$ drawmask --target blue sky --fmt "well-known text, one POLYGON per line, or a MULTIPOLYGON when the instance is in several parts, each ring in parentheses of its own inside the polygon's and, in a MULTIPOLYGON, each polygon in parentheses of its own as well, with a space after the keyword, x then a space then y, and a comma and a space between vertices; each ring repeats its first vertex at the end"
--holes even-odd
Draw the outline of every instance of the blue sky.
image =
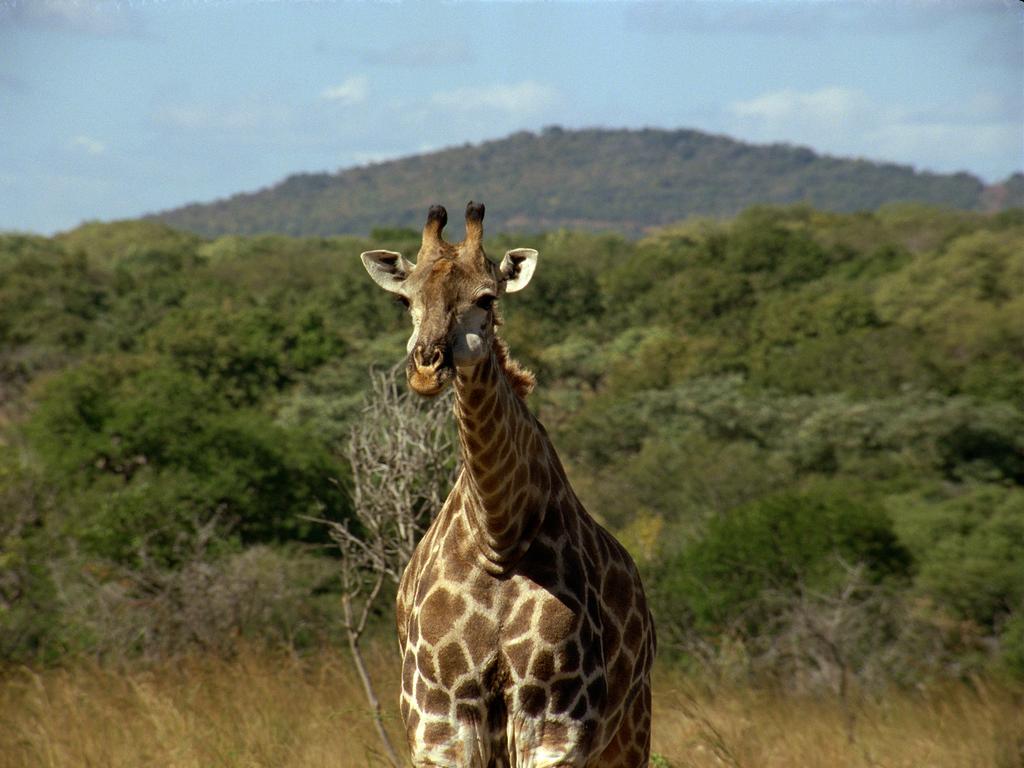
POLYGON ((267 186, 294 172, 326 171, 557 124, 566 127, 688 127, 761 143, 785 140, 831 154, 895 161, 938 172, 965 170, 995 182, 1024 167, 1024 4, 1018 0, 889 0, 885 2, 792 2, 504 3, 204 2, 200 0, 0 0, 0 228, 53 233, 87 220, 123 218, 267 186))

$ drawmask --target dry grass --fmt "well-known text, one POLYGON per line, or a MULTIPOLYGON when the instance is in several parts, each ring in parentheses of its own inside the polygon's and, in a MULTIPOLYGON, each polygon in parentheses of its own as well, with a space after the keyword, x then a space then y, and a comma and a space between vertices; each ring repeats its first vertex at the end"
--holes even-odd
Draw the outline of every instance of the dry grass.
MULTIPOLYGON (((325 652, 307 660, 245 652, 232 661, 196 659, 150 668, 110 669, 88 664, 39 673, 24 669, 11 671, 0 682, 0 768, 96 767, 109 768, 155 766, 162 768, 365 766, 382 764, 356 676, 343 656, 325 652)), ((990 685, 954 686, 919 695, 900 694, 856 706, 853 742, 849 738, 843 711, 834 701, 775 696, 752 690, 709 691, 680 676, 662 671, 657 677, 654 746, 660 764, 679 768, 807 766, 913 768, 1024 768, 1024 710, 1020 697, 990 685)), ((397 684, 390 649, 378 649, 370 656, 385 699, 397 684)), ((387 711, 389 728, 401 744, 395 711, 387 711)))
POLYGON ((894 693, 880 698, 864 698, 844 709, 835 698, 795 697, 748 689, 711 690, 673 674, 661 674, 655 693, 654 749, 676 768, 784 768, 802 767, 849 768, 1024 768, 1024 696, 989 684, 949 684, 923 693, 894 693))
MULTIPOLYGON (((193 768, 274 766, 321 767, 380 765, 378 746, 355 671, 343 655, 321 654, 313 661, 243 652, 234 660, 195 659, 148 669, 113 670, 85 664, 70 669, 44 672, 16 671, 0 684, 0 765, 4 768, 102 768, 193 768)), ((382 652, 369 654, 383 690, 394 690, 399 681, 378 673, 387 668, 382 652)), ((395 713, 389 712, 390 730, 399 738, 395 713)))

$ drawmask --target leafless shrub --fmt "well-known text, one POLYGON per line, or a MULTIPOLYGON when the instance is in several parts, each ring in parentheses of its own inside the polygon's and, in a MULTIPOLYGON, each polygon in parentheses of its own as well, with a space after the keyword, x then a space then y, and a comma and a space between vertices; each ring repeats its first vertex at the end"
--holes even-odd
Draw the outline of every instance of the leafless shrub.
POLYGON ((396 368, 382 373, 371 373, 372 388, 361 416, 351 430, 345 456, 351 466, 354 520, 342 522, 328 521, 332 537, 341 552, 341 569, 343 621, 349 648, 363 684, 380 739, 393 766, 400 763, 381 721, 379 701, 362 655, 360 641, 386 583, 397 585, 418 541, 435 513, 440 509, 453 482, 456 473, 455 446, 451 426, 451 396, 427 401, 409 392, 396 368))
POLYGON ((892 684, 915 686, 954 672, 949 666, 962 656, 963 644, 972 642, 965 633, 942 627, 935 615, 907 597, 898 587, 871 578, 866 564, 846 562, 836 554, 834 572, 839 575, 825 586, 811 586, 802 578, 784 588, 763 590, 751 607, 758 621, 740 615, 732 626, 712 637, 701 636, 684 620, 673 624, 672 643, 692 658, 720 684, 745 686, 751 683, 801 696, 830 695, 837 703, 848 741, 857 742, 857 718, 867 699, 891 689, 892 684))
POLYGON ((256 546, 231 554, 217 553, 216 520, 197 526, 186 553, 178 553, 179 566, 172 568, 152 560, 141 550, 136 563, 128 567, 87 560, 73 555, 52 565, 67 628, 84 639, 80 643, 98 656, 114 661, 137 656, 152 660, 178 656, 197 650, 231 656, 240 640, 270 646, 294 647, 302 636, 315 633, 326 624, 327 607, 319 605, 315 595, 334 580, 333 564, 313 554, 256 546))

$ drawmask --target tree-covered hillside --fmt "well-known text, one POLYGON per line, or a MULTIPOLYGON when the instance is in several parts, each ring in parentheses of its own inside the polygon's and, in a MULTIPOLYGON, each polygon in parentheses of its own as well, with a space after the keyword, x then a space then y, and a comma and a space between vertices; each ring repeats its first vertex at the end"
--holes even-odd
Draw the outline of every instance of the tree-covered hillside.
POLYGON ((915 201, 971 210, 994 210, 1024 205, 1024 191, 1017 176, 991 189, 969 174, 944 175, 914 171, 911 167, 819 155, 808 149, 783 145, 757 146, 690 130, 566 130, 551 127, 540 134, 522 132, 497 140, 337 172, 295 175, 270 188, 211 203, 192 205, 154 215, 160 221, 204 235, 279 233, 300 236, 365 234, 374 226, 419 226, 423 210, 433 202, 461 203, 470 198, 487 201, 495 227, 530 232, 561 228, 623 232, 633 235, 694 215, 732 216, 750 205, 807 203, 826 210, 845 212, 873 209, 893 201, 915 201))
MULTIPOLYGON (((503 335, 540 381, 531 403, 549 429, 582 500, 626 543, 642 565, 661 634, 662 654, 713 668, 812 684, 850 673, 866 681, 902 681, 987 670, 1024 674, 1024 210, 988 215, 917 206, 885 206, 872 213, 836 214, 800 207, 754 207, 730 220, 690 219, 658 230, 641 240, 560 229, 526 239, 497 234, 486 242, 492 258, 512 246, 535 246, 542 256, 530 288, 503 301, 503 335)), ((7 235, 0 242, 0 657, 50 660, 70 652, 155 654, 242 638, 269 638, 300 646, 337 630, 336 572, 313 517, 346 518, 350 503, 341 448, 369 385, 368 369, 400 361, 409 324, 402 308, 381 294, 363 271, 357 254, 373 246, 416 254, 416 232, 384 228, 365 238, 199 237, 151 221, 86 226, 54 238, 7 235)))

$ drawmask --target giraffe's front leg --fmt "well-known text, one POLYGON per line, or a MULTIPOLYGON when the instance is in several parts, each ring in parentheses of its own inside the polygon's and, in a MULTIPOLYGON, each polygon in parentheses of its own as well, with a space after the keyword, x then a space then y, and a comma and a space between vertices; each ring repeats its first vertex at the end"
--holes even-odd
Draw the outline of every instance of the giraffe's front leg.
POLYGON ((432 684, 417 674, 414 678, 415 703, 408 707, 403 696, 403 707, 412 762, 416 768, 488 768, 493 765, 492 756, 497 758, 497 765, 505 765, 504 755, 497 755, 494 750, 495 744, 487 725, 486 713, 482 702, 461 699, 453 692, 432 684))
POLYGON ((553 714, 550 708, 539 716, 528 715, 522 708, 509 719, 509 741, 516 768, 644 768, 648 765, 650 753, 651 698, 649 685, 644 682, 626 704, 615 713, 604 712, 599 720, 594 718, 594 709, 583 715, 581 705, 575 710, 579 718, 553 714))
POLYGON ((553 653, 542 650, 532 657, 528 674, 518 681, 509 695, 508 742, 514 765, 518 768, 582 768, 591 764, 603 742, 602 721, 606 699, 606 682, 602 669, 593 669, 588 676, 580 667, 571 672, 559 663, 559 659, 572 658, 575 654, 557 650, 553 653), (549 672, 548 667, 553 661, 553 666, 549 672))
POLYGON ((595 768, 644 768, 649 765, 650 751, 651 704, 651 689, 647 680, 642 683, 639 691, 628 705, 623 717, 610 740, 595 764, 595 768))
POLYGON ((519 713, 511 716, 508 723, 509 750, 513 765, 517 768, 583 768, 590 763, 593 725, 587 722, 575 722, 564 718, 542 717, 532 717, 519 713))

